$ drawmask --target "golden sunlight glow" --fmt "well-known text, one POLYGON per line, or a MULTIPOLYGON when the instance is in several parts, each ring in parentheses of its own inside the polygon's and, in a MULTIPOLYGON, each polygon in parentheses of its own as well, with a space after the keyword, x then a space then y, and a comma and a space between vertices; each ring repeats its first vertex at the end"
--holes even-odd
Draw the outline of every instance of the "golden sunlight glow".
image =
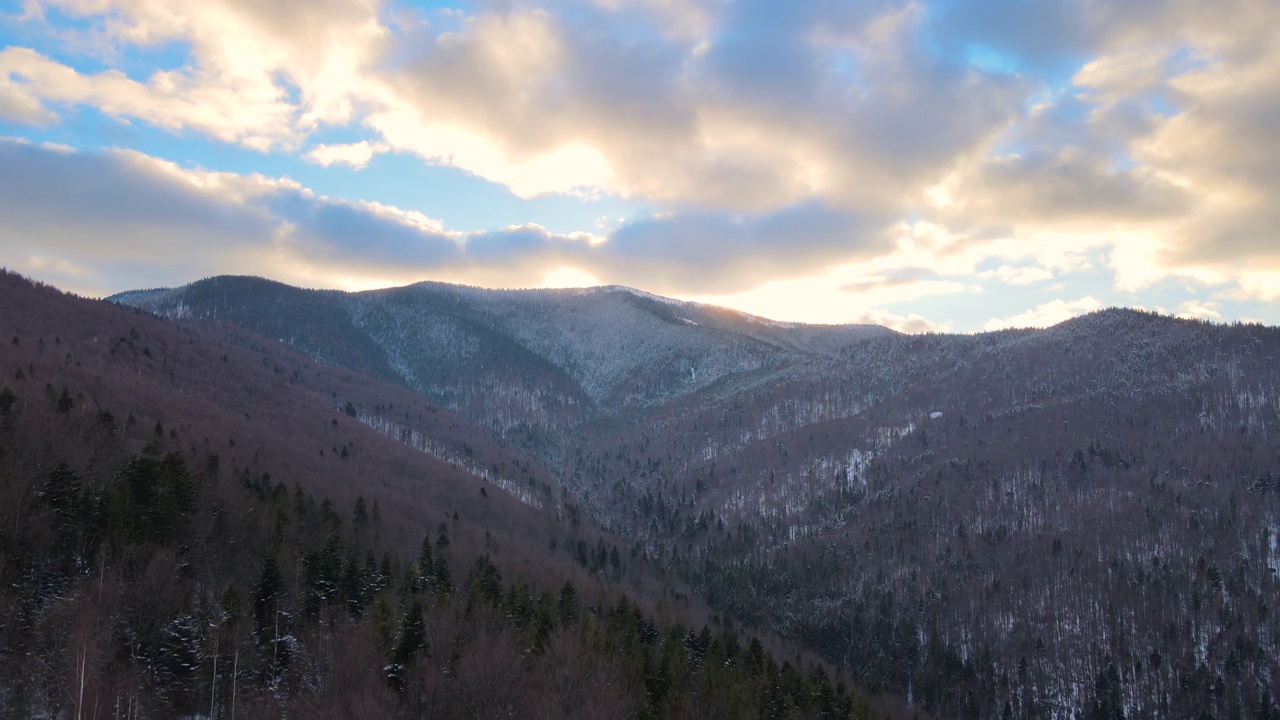
POLYGON ((431 162, 455 167, 509 187, 513 193, 524 198, 555 192, 568 192, 584 187, 596 189, 609 188, 614 174, 599 150, 580 144, 565 145, 551 152, 521 160, 513 160, 495 143, 473 129, 456 125, 423 123, 413 111, 395 111, 372 116, 369 121, 386 139, 393 148, 412 152, 431 162))
POLYGON ((601 284, 600 280, 594 275, 573 267, 560 267, 544 276, 539 287, 544 288, 573 288, 597 286, 601 284))

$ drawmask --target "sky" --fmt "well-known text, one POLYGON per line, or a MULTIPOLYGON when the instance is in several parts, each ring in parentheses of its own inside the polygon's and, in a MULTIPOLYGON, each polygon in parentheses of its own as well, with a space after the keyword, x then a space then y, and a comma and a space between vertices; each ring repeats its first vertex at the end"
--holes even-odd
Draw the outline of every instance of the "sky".
POLYGON ((616 284, 788 321, 879 324, 909 332, 967 332, 1051 324, 1107 306, 1128 306, 1212 321, 1280 323, 1280 4, 1272 0, 796 0, 465 0, 5 0, 0 3, 0 265, 85 296, 176 285, 219 274, 253 274, 307 287, 357 290, 436 280, 491 287, 563 287, 616 284))

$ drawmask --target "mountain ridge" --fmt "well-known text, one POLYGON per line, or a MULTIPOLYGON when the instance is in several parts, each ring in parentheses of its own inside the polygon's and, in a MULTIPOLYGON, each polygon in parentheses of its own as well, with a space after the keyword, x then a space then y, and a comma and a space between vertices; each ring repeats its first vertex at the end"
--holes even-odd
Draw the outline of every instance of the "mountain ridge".
POLYGON ((1280 519, 1280 328, 1254 324, 1217 324, 1122 308, 1103 309, 1044 329, 1010 329, 970 335, 814 332, 748 322, 735 312, 667 303, 626 290, 516 292, 420 286, 347 296, 291 290, 212 297, 178 289, 144 309, 281 332, 355 369, 384 359, 385 379, 413 387, 538 459, 597 522, 687 581, 725 617, 777 630, 847 668, 865 688, 890 690, 938 717, 1064 717, 1115 708, 1118 695, 1133 714, 1179 717, 1255 715, 1275 706, 1261 688, 1280 687, 1280 663, 1253 639, 1280 636, 1280 622, 1263 599, 1278 593, 1280 519))
MULTIPOLYGON (((781 323, 722 308, 668 299, 621 286, 577 289, 494 290, 427 281, 397 288, 357 292, 300 289, 265 279, 245 276, 218 276, 180 287, 126 292, 109 297, 108 301, 140 307, 168 317, 182 318, 191 313, 237 320, 246 296, 261 296, 257 302, 280 305, 279 312, 299 312, 309 301, 328 314, 329 332, 338 332, 357 356, 340 359, 321 356, 319 343, 288 337, 289 328, 310 322, 310 318, 266 317, 253 321, 256 328, 326 360, 345 365, 362 362, 381 377, 395 377, 422 391, 417 375, 435 369, 441 357, 413 358, 397 342, 417 325, 432 322, 434 337, 459 344, 462 355, 481 352, 481 345, 493 353, 523 355, 509 340, 558 366, 597 404, 629 403, 643 384, 635 375, 641 363, 666 363, 667 383, 674 393, 754 364, 783 362, 785 355, 830 354, 846 343, 894 332, 874 325, 816 326, 781 323), (735 367, 722 366, 744 349, 750 357, 735 367), (617 328, 642 326, 642 331, 620 336, 617 328), (657 353, 657 358, 636 357, 637 351, 657 353), (588 337, 599 339, 588 346, 581 341, 588 337), (676 373, 689 373, 685 382, 676 373)), ((669 399, 669 393, 659 393, 657 400, 669 399)))
POLYGON ((177 321, 74 295, 0 271, 0 505, 6 517, 0 529, 0 715, 7 717, 103 717, 115 707, 137 717, 580 717, 763 716, 779 702, 801 709, 804 717, 884 718, 813 655, 764 631, 748 637, 711 614, 689 586, 591 521, 568 491, 534 459, 420 394, 353 370, 316 363, 283 343, 232 324, 177 321))

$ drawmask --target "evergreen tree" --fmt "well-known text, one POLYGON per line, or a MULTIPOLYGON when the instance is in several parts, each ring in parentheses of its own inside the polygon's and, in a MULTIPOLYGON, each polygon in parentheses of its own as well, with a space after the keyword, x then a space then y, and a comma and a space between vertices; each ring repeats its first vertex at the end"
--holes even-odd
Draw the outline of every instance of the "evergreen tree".
POLYGON ((56 402, 56 406, 59 412, 68 413, 75 407, 75 401, 71 396, 67 387, 64 386, 56 402))
POLYGON ((1095 680, 1095 697, 1089 713, 1090 720, 1125 720, 1121 679, 1113 661, 1108 657, 1106 668, 1099 672, 1095 680))
POLYGON ((356 500, 353 508, 352 519, 352 529, 357 541, 365 538, 369 529, 370 521, 367 504, 362 494, 356 500))
POLYGON ((558 605, 558 618, 561 625, 565 626, 569 625, 577 619, 579 611, 578 604, 579 602, 577 592, 571 581, 566 580, 560 591, 558 605))
POLYGON ((497 606, 502 600, 502 580, 501 573, 486 555, 482 555, 475 561, 467 580, 467 608, 469 612, 476 606, 481 603, 497 606))
POLYGON ((437 556, 435 560, 434 582, 435 590, 438 595, 446 596, 452 594, 454 588, 450 566, 445 558, 437 556))
POLYGON ((418 567, 420 575, 424 579, 429 577, 433 572, 432 547, 431 537, 429 533, 424 533, 423 539, 420 548, 418 560, 418 567))
POLYGON ((278 611, 278 606, 284 592, 284 581, 277 561, 274 555, 268 554, 264 559, 259 581, 254 587, 253 598, 254 616, 259 639, 263 640, 274 627, 276 619, 272 616, 278 611))
POLYGON ((344 564, 340 589, 340 595, 344 599, 348 613, 353 618, 360 618, 368 599, 366 592, 367 581, 364 572, 364 567, 360 559, 358 550, 353 546, 349 550, 344 564))
POLYGON ((67 462, 63 461, 58 464, 46 477, 44 484, 38 494, 47 503, 52 507, 64 523, 74 523, 81 489, 81 478, 70 466, 67 462))
POLYGON ((425 626, 423 622, 423 605, 421 597, 413 596, 408 602, 400 622, 390 662, 387 667, 388 683, 398 691, 403 691, 405 674, 413 661, 427 646, 425 626))

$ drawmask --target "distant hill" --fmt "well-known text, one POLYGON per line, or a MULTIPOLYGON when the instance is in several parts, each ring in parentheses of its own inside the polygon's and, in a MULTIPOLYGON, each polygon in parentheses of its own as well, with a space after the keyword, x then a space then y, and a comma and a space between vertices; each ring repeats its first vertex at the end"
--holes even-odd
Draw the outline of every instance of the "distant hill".
POLYGON ((881 328, 792 326, 622 288, 557 291, 492 291, 429 283, 356 294, 297 290, 258 279, 215 278, 181 288, 125 294, 114 299, 169 317, 232 322, 289 343, 310 358, 368 372, 416 389, 535 457, 596 520, 690 582, 721 614, 781 632, 849 668, 863 686, 896 693, 911 706, 945 717, 1261 716, 1275 711, 1280 661, 1268 638, 1280 637, 1274 603, 1280 559, 1280 329, 1250 324, 1218 325, 1123 309, 1102 310, 1043 330, 907 337, 881 328))

